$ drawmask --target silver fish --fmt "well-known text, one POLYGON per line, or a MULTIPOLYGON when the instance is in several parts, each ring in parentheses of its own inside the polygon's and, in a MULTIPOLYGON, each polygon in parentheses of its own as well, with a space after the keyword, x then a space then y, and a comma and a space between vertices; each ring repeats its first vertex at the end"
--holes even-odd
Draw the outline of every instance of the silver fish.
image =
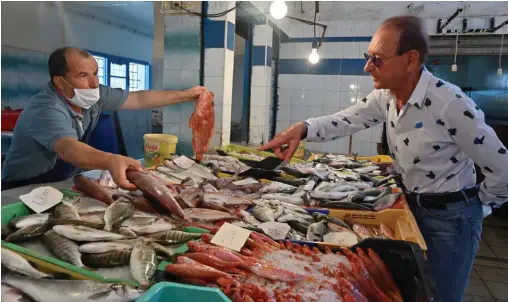
POLYGON ((182 182, 182 180, 177 178, 170 175, 157 170, 149 170, 150 174, 151 173, 159 179, 167 183, 176 184, 181 184, 182 182))
POLYGON ((155 167, 156 171, 162 172, 163 173, 171 177, 171 178, 175 178, 181 181, 190 178, 195 181, 195 182, 200 183, 204 180, 198 179, 193 175, 189 173, 186 173, 182 171, 177 171, 166 166, 164 166, 160 165, 160 166, 155 167))
MULTIPOLYGON (((99 212, 105 212, 108 207, 109 206, 105 203, 92 197, 85 196, 81 196, 77 198, 71 203, 76 209, 78 214, 82 215, 83 214, 87 214, 99 212)), ((64 202, 68 204, 70 203, 68 202, 64 202)))
POLYGON ((379 168, 381 167, 373 165, 375 166, 367 166, 362 168, 354 169, 357 173, 367 173, 372 172, 376 170, 381 169, 379 168))
POLYGON ((129 217, 133 214, 134 208, 133 204, 131 202, 125 201, 125 199, 120 198, 110 205, 107 209, 104 216, 105 225, 104 230, 108 231, 112 231, 112 229, 116 224, 120 224, 121 222, 129 217))
POLYGON ((164 231, 168 231, 174 229, 175 227, 174 225, 164 220, 160 220, 148 225, 131 226, 130 225, 129 230, 133 231, 136 235, 142 235, 155 233, 164 231))
POLYGON ((274 219, 276 219, 281 216, 284 212, 284 206, 280 204, 275 204, 277 205, 270 205, 270 207, 274 214, 274 219))
POLYGON ((155 216, 149 217, 136 217, 132 216, 123 221, 119 224, 122 227, 128 227, 135 226, 148 225, 154 223, 154 222, 159 219, 155 216))
POLYGON ((58 225, 53 227, 53 230, 58 234, 72 240, 77 241, 93 241, 116 240, 123 239, 125 236, 109 232, 95 229, 83 226, 67 225, 58 225))
POLYGON ((79 267, 85 267, 81 260, 81 254, 78 245, 74 242, 58 234, 52 230, 51 230, 42 235, 41 240, 44 245, 53 255, 62 260, 70 263, 75 265, 79 267))
POLYGON ((278 222, 298 222, 304 224, 308 224, 308 221, 300 216, 293 214, 284 214, 278 218, 277 221, 278 222))
POLYGON ((368 203, 353 203, 349 201, 332 201, 330 202, 324 203, 323 206, 327 208, 342 208, 347 209, 362 210, 373 211, 374 209, 372 205, 368 203))
POLYGON ((360 203, 363 202, 364 198, 365 198, 365 194, 361 191, 359 191, 361 190, 351 191, 347 198, 350 202, 356 203, 360 203))
POLYGON ((99 302, 110 302, 133 301, 140 297, 143 291, 124 284, 107 283, 89 280, 60 280, 31 278, 13 274, 2 274, 2 283, 9 285, 18 289, 30 297, 36 297, 38 302, 53 302, 57 301, 74 302, 92 301, 99 302))
POLYGON ((269 204, 273 206, 275 203, 280 204, 283 206, 284 210, 290 210, 290 211, 299 213, 304 214, 308 214, 308 213, 305 209, 300 206, 288 203, 281 201, 274 200, 270 200, 269 203, 269 204))
POLYGON ((41 235, 47 231, 48 227, 49 227, 47 223, 42 223, 44 224, 38 224, 29 226, 18 230, 12 233, 4 239, 8 242, 20 242, 25 241, 29 239, 37 237, 41 235))
POLYGON ((86 221, 87 222, 100 224, 104 223, 104 213, 106 212, 97 212, 99 213, 85 214, 84 214, 80 216, 82 221, 86 221))
POLYGON ((261 224, 262 223, 258 220, 251 214, 243 210, 241 210, 240 213, 244 221, 252 225, 257 226, 261 224))
POLYGON ((270 221, 275 221, 274 214, 272 210, 270 208, 261 206, 254 206, 251 212, 254 217, 255 217, 261 221, 265 221, 263 222, 270 221))
POLYGON ((129 228, 125 227, 121 227, 118 229, 118 233, 126 237, 127 238, 137 238, 137 234, 130 230, 129 228))
POLYGON ((82 255, 82 260, 84 264, 90 267, 97 268, 105 268, 121 266, 128 265, 130 262, 131 249, 127 250, 123 249, 124 250, 114 250, 102 253, 86 253, 82 255))
POLYGON ((358 188, 352 185, 340 183, 333 183, 321 189, 321 191, 328 192, 345 192, 356 191, 359 189, 358 188))
POLYGON ((132 246, 125 244, 117 242, 95 242, 91 243, 87 243, 79 246, 79 251, 82 253, 103 253, 111 251, 120 250, 131 250, 132 246))
POLYGON ((150 242, 151 246, 153 247, 155 251, 166 254, 167 256, 172 257, 177 253, 172 249, 164 246, 156 242, 150 242))
POLYGON ((289 239, 294 240, 305 240, 306 238, 307 237, 303 234, 291 228, 286 237, 289 239))
POLYGON ((309 195, 313 198, 320 199, 339 200, 340 200, 347 197, 349 194, 349 192, 334 192, 316 191, 312 191, 309 195))
POLYGON ((118 187, 114 181, 113 182, 113 178, 111 174, 108 170, 103 170, 98 180, 98 182, 101 186, 105 187, 109 187, 114 188, 118 187))
POLYGON ((80 217, 78 213, 77 209, 74 205, 66 203, 60 203, 54 208, 53 213, 53 217, 51 218, 58 219, 79 220, 80 220, 80 217))
POLYGON ((322 221, 311 224, 307 230, 306 239, 312 241, 322 241, 323 237, 328 231, 327 223, 325 221, 322 221))
POLYGON ((285 193, 290 194, 295 192, 297 188, 291 185, 290 185, 275 181, 272 181, 272 182, 266 185, 262 188, 261 188, 259 192, 264 194, 271 193, 285 193))
POLYGON ((265 194, 261 196, 261 198, 266 199, 272 199, 281 201, 289 203, 295 205, 304 205, 304 202, 302 198, 297 196, 290 195, 281 193, 273 193, 271 194, 265 194))
POLYGON ((376 195, 372 196, 373 195, 367 196, 367 194, 372 194, 376 193, 374 191, 370 191, 364 192, 366 195, 364 199, 364 202, 369 203, 373 203, 385 196, 391 194, 391 190, 389 189, 382 191, 378 189, 374 189, 375 191, 379 191, 380 192, 376 195))
POLYGON ((204 193, 202 198, 206 202, 216 203, 225 206, 249 205, 252 205, 252 202, 250 200, 238 197, 230 196, 226 194, 220 193, 204 193))
POLYGON ((13 287, 6 284, 2 284, 1 287, 1 298, 3 301, 16 302, 32 302, 34 301, 22 293, 21 291, 16 288, 13 287))
POLYGON ((399 193, 390 194, 383 197, 376 201, 373 205, 375 211, 379 211, 390 208, 392 207, 394 203, 395 203, 402 193, 398 192, 399 193))
POLYGON ((202 235, 198 233, 192 233, 180 231, 172 230, 168 231, 150 234, 147 235, 148 238, 154 241, 164 243, 162 244, 166 244, 181 243, 186 242, 190 240, 199 239, 202 235))
POLYGON ((206 221, 211 222, 221 220, 232 219, 236 219, 237 217, 229 213, 213 210, 209 209, 193 208, 189 208, 183 210, 187 217, 197 221, 206 221))
POLYGON ((130 256, 130 266, 132 275, 137 282, 144 286, 149 286, 152 278, 155 273, 157 264, 156 253, 152 246, 146 241, 142 240, 138 240, 133 249, 130 256))
POLYGON ((18 254, 12 251, 2 247, 1 252, 1 263, 10 270, 24 275, 29 276, 36 278, 41 278, 48 277, 51 276, 36 269, 24 258, 18 254))
POLYGON ((34 225, 46 223, 48 221, 50 214, 48 213, 41 213, 39 214, 34 214, 26 216, 18 217, 12 219, 9 223, 11 225, 19 229, 34 225))

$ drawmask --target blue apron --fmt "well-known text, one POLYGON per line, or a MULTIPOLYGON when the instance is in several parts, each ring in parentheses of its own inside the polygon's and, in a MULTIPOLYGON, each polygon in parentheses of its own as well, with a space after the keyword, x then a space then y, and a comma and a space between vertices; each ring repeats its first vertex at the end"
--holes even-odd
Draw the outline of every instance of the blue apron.
MULTIPOLYGON (((29 185, 43 183, 59 182, 67 179, 78 173, 80 169, 75 167, 71 164, 64 161, 59 158, 57 158, 56 162, 54 167, 48 171, 35 177, 27 179, 16 181, 1 181, 2 186, 1 191, 29 185)), ((88 144, 91 134, 93 130, 93 125, 89 125, 83 135, 79 141, 88 144)))

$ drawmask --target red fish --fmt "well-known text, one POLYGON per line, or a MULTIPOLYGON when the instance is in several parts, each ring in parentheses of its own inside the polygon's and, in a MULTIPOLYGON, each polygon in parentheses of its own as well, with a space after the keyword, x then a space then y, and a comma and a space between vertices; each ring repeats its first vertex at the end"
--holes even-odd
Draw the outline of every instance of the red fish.
POLYGON ((232 277, 228 274, 213 268, 202 265, 184 264, 168 264, 166 267, 166 271, 170 274, 175 275, 182 278, 190 278, 194 279, 198 278, 207 280, 208 279, 217 279, 222 277, 225 278, 230 278, 232 277))
POLYGON ((113 203, 114 201, 110 192, 99 184, 91 179, 86 177, 82 175, 77 175, 72 179, 75 185, 78 190, 85 194, 95 198, 109 205, 113 203))
POLYGON ((215 118, 214 113, 214 95, 212 91, 207 91, 201 94, 195 106, 195 110, 192 114, 189 122, 189 126, 192 130, 193 134, 192 143, 193 149, 196 155, 196 160, 201 161, 204 153, 208 150, 211 137, 214 135, 215 118))
POLYGON ((147 196, 151 199, 159 203, 163 207, 169 211, 173 214, 185 220, 189 221, 189 219, 185 214, 175 198, 176 196, 174 192, 162 184, 154 178, 150 174, 146 172, 142 172, 134 170, 128 170, 126 173, 129 181, 133 183, 147 196))

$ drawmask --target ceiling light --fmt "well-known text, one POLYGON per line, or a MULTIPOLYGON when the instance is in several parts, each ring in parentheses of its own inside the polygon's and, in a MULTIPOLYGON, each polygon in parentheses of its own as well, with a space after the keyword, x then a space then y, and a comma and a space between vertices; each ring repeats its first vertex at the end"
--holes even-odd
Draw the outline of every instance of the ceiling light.
POLYGON ((287 12, 288 9, 286 4, 285 1, 279 0, 273 1, 270 7, 270 13, 273 18, 278 20, 284 18, 282 17, 286 16, 287 12))
POLYGON ((313 42, 312 46, 312 50, 310 55, 309 55, 308 59, 311 64, 316 64, 318 62, 320 58, 318 53, 318 49, 317 42, 313 42))

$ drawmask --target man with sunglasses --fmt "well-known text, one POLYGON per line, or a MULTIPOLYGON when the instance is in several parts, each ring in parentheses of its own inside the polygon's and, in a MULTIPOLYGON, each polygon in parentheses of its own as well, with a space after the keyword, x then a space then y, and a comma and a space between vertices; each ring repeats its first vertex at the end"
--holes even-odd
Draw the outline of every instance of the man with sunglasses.
POLYGON ((258 150, 272 149, 281 159, 288 160, 292 157, 300 141, 323 142, 347 136, 382 122, 387 122, 387 139, 395 167, 404 185, 407 199, 428 246, 428 263, 441 301, 462 301, 475 256, 478 251, 484 213, 481 206, 491 211, 490 206, 498 206, 508 200, 508 156, 506 148, 499 140, 492 128, 486 125, 483 112, 456 86, 435 77, 423 67, 429 52, 429 40, 421 20, 412 16, 397 16, 384 21, 373 37, 365 57, 367 61, 364 70, 372 75, 375 90, 355 105, 332 115, 309 119, 288 128, 258 150), (486 177, 481 186, 475 186, 475 176, 474 161, 480 166, 486 177))

